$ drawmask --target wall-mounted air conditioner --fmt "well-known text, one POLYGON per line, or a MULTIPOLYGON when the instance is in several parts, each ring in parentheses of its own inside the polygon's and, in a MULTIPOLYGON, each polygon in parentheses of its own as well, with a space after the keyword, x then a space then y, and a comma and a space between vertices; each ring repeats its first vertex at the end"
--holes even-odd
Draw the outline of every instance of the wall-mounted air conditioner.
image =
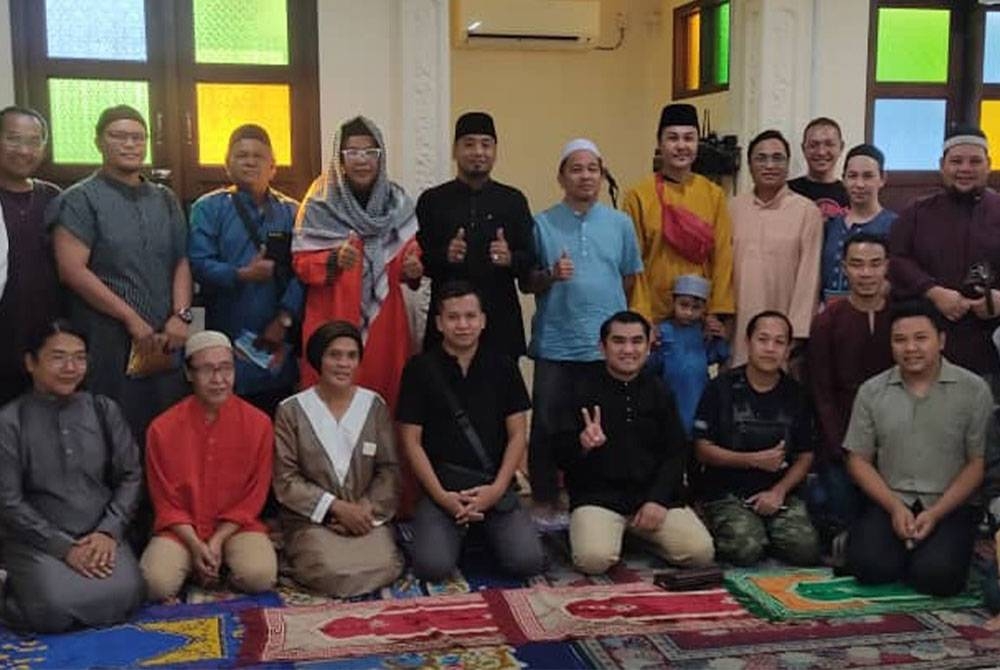
POLYGON ((456 0, 453 18, 455 45, 460 47, 479 48, 551 49, 584 49, 597 47, 600 35, 600 0, 456 0))

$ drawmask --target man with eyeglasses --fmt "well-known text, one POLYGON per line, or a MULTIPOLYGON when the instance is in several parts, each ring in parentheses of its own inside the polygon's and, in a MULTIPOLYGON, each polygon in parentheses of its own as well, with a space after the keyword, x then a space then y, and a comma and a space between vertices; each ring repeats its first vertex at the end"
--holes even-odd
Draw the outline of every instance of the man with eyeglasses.
POLYGON ((809 122, 805 128, 801 147, 807 163, 807 174, 789 181, 788 185, 791 190, 814 201, 823 214, 825 219, 842 214, 850 204, 848 194, 843 182, 837 176, 837 164, 845 145, 839 124, 833 119, 826 117, 818 117, 809 122))
POLYGON ((151 601, 174 599, 190 575, 203 586, 214 586, 224 581, 226 567, 230 584, 239 591, 254 593, 269 589, 277 579, 276 553, 259 518, 270 487, 272 467, 273 429, 268 416, 234 394, 235 364, 231 341, 219 331, 203 331, 189 337, 185 346, 185 369, 194 393, 156 418, 148 429, 146 455, 147 482, 155 514, 154 535, 142 556, 140 564, 151 601))
POLYGON ((62 313, 61 289, 44 220, 45 207, 60 193, 55 185, 33 177, 44 158, 48 135, 47 122, 37 111, 27 108, 12 106, 0 110, 0 204, 4 220, 0 227, 0 245, 7 244, 6 252, 0 251, 0 265, 6 265, 6 286, 0 289, 0 341, 5 345, 0 351, 0 406, 18 396, 30 386, 30 377, 26 374, 21 359, 27 338, 44 324, 50 322, 62 313))
POLYGON ((200 197, 191 208, 191 229, 188 246, 192 271, 206 298, 206 328, 224 331, 245 353, 236 358, 236 393, 272 416, 279 402, 293 393, 298 377, 297 361, 290 351, 291 328, 301 317, 304 295, 302 285, 292 272, 290 244, 298 202, 269 187, 276 170, 270 138, 265 129, 257 124, 246 124, 235 129, 230 137, 225 170, 234 183, 200 197))
MULTIPOLYGON (((733 225, 734 269, 733 280, 737 301, 736 333, 744 333, 752 315, 774 309, 786 315, 791 323, 795 345, 791 354, 793 360, 809 334, 811 321, 818 303, 823 222, 821 212, 812 201, 790 190, 786 184, 790 148, 787 141, 777 130, 765 130, 749 143, 748 154, 754 189, 735 198, 729 204, 733 225)), ((732 366, 738 366, 747 363, 747 339, 736 336, 733 343, 732 366)))
POLYGON ((184 395, 184 383, 175 354, 183 345, 192 317, 191 310, 192 278, 186 254, 187 229, 181 207, 170 189, 147 180, 141 173, 147 154, 147 125, 141 113, 123 104, 103 111, 96 125, 96 144, 102 155, 102 168, 65 191, 47 212, 60 279, 72 291, 70 315, 92 343, 88 383, 90 390, 118 400, 132 428, 140 439, 152 418, 184 395))
MULTIPOLYGON (((484 112, 467 112, 456 121, 453 154, 457 170, 455 179, 425 191, 418 200, 416 209, 419 225, 417 236, 424 254, 425 273, 431 280, 431 305, 435 304, 440 287, 452 280, 471 280, 482 300, 488 323, 482 341, 514 359, 526 353, 521 307, 515 286, 515 278, 524 285, 535 265, 532 219, 526 198, 519 190, 491 179, 497 148, 497 134, 492 117, 484 112)), ((428 351, 442 340, 431 313, 424 337, 424 349, 428 351)))

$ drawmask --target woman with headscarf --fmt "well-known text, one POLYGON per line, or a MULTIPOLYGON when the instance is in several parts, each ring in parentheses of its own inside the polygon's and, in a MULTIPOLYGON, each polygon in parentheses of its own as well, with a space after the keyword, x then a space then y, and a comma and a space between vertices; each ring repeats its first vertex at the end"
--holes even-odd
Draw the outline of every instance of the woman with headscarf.
MULTIPOLYGON (((359 116, 344 123, 334 137, 335 152, 329 171, 315 180, 300 209, 293 241, 293 267, 300 280, 308 286, 303 326, 303 343, 321 325, 332 320, 344 320, 357 325, 362 334, 366 354, 357 372, 357 384, 379 393, 394 408, 402 370, 411 352, 410 328, 401 283, 408 282, 415 289, 423 273, 420 248, 415 238, 417 227, 414 202, 400 187, 387 178, 385 146, 381 132, 370 119, 359 116)), ((301 377, 303 388, 315 384, 319 373, 304 360, 301 377)))

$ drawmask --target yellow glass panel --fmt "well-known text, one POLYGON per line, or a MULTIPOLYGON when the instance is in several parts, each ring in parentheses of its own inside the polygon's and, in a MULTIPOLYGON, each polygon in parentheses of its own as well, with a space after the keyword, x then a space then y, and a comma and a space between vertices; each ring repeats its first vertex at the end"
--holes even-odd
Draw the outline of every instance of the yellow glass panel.
POLYGON ((292 165, 291 136, 290 86, 283 84, 234 84, 200 83, 196 86, 197 99, 199 160, 200 165, 224 165, 229 137, 235 128, 246 123, 255 123, 265 128, 270 136, 277 166, 288 166, 292 165))
POLYGON ((993 161, 993 170, 1000 169, 996 157, 1000 156, 1000 100, 984 100, 981 104, 980 128, 985 132, 989 142, 989 153, 993 161))
POLYGON ((688 17, 687 22, 687 34, 686 38, 687 50, 686 88, 689 90, 697 90, 700 86, 700 12, 695 12, 688 17))

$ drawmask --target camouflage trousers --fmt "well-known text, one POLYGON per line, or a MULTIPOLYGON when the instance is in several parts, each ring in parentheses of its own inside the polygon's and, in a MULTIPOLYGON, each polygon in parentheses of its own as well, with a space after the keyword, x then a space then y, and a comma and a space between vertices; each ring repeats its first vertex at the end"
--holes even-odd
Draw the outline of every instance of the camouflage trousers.
POLYGON ((714 539, 717 560, 724 561, 741 566, 753 565, 763 558, 766 552, 787 563, 805 566, 816 565, 820 558, 820 545, 818 535, 810 520, 805 503, 795 496, 787 496, 784 504, 785 508, 772 516, 761 516, 743 504, 742 500, 731 494, 723 498, 703 504, 702 509, 710 532, 714 539))

